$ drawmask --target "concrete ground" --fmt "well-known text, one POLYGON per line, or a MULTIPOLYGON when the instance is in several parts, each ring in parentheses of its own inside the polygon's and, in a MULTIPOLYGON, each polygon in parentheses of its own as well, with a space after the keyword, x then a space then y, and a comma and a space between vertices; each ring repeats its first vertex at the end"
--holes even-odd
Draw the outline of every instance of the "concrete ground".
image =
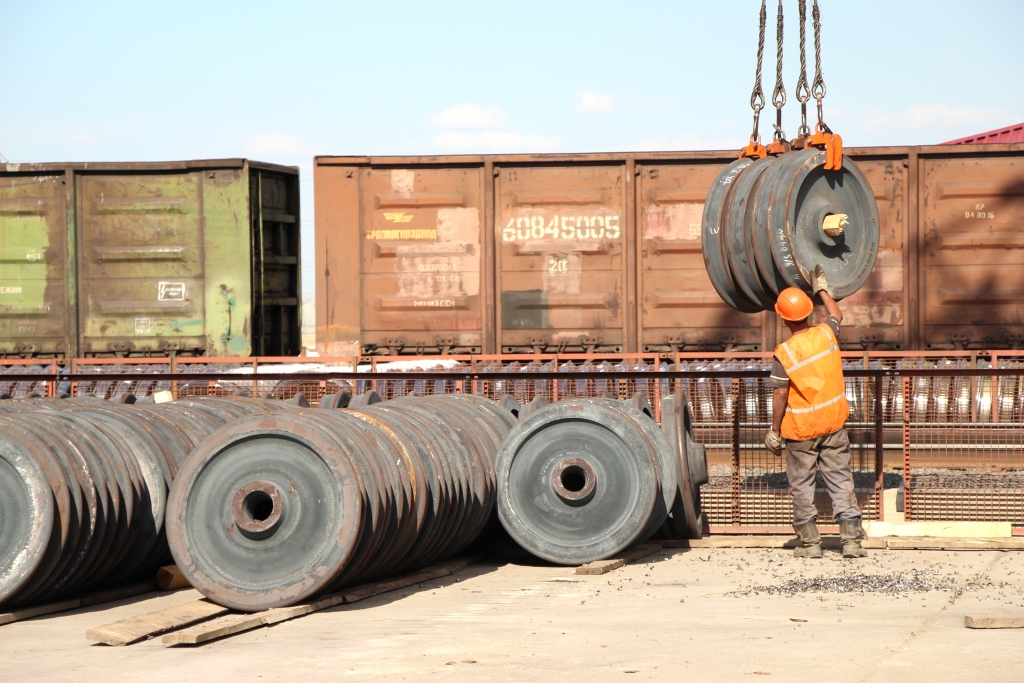
POLYGON ((1021 681, 1024 630, 969 630, 962 622, 967 614, 1024 615, 1024 552, 873 551, 869 559, 853 562, 828 551, 824 560, 798 560, 785 550, 665 550, 603 576, 576 576, 573 569, 548 565, 482 563, 447 578, 195 647, 164 647, 158 639, 119 648, 91 644, 83 635, 88 628, 196 599, 195 590, 156 595, 0 626, 0 681, 280 681, 397 680, 420 681, 615 681, 652 680, 745 681, 763 676, 774 681, 1021 681), (752 586, 820 576, 834 579, 848 573, 883 574, 892 570, 936 584, 949 579, 960 585, 974 577, 983 587, 961 593, 937 590, 899 595, 860 593, 732 594, 752 586))

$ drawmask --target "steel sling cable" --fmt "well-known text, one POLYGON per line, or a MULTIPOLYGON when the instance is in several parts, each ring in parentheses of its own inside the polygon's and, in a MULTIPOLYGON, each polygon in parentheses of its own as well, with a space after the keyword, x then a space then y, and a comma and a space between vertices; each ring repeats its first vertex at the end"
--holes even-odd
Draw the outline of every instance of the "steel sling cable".
POLYGON ((779 0, 777 18, 777 61, 776 65, 777 77, 772 102, 776 109, 776 122, 774 126, 775 130, 773 137, 775 141, 785 140, 785 133, 782 128, 782 111, 787 99, 783 79, 783 39, 784 35, 783 2, 779 0))
POLYGON ((822 73, 821 62, 820 19, 820 12, 817 0, 813 0, 812 15, 812 20, 814 36, 816 71, 811 90, 811 95, 816 99, 817 107, 818 125, 820 130, 831 133, 831 131, 823 120, 823 110, 822 103, 826 93, 826 88, 822 73))
POLYGON ((755 83, 751 95, 750 104, 754 113, 753 120, 753 129, 750 139, 751 145, 760 144, 759 125, 759 114, 765 103, 765 99, 762 84, 762 67, 766 19, 766 0, 762 0, 759 18, 759 32, 757 56, 755 83))
POLYGON ((806 19, 806 0, 799 0, 798 8, 799 14, 800 75, 795 90, 796 96, 801 106, 801 120, 796 139, 803 139, 810 135, 810 130, 807 125, 806 104, 810 97, 810 91, 808 86, 806 66, 806 33, 805 29, 806 19))

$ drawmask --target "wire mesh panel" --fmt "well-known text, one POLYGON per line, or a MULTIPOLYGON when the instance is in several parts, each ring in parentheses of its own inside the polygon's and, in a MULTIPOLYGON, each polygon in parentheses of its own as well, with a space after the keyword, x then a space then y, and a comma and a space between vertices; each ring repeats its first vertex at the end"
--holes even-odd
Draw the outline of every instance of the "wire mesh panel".
POLYGON ((907 483, 904 502, 905 519, 923 521, 1009 521, 1016 526, 1024 526, 1024 423, 1015 408, 1021 375, 997 377, 952 377, 950 382, 936 382, 925 401, 914 378, 904 378, 903 391, 909 406, 904 412, 904 454, 907 483))
MULTIPOLYGON (((411 395, 474 393, 497 399, 511 393, 522 405, 542 395, 552 402, 571 397, 609 397, 624 399, 644 393, 660 419, 660 399, 680 387, 687 395, 697 441, 706 444, 710 481, 702 490, 704 509, 712 527, 784 526, 792 520, 785 459, 769 455, 762 442, 771 422, 772 396, 767 377, 771 354, 750 354, 716 358, 694 354, 665 355, 513 356, 423 358, 416 361, 291 359, 84 359, 58 362, 27 359, 0 359, 0 394, 16 399, 30 396, 91 395, 114 401, 130 392, 141 398, 166 389, 176 397, 246 395, 290 400, 301 392, 314 407, 326 396, 345 390, 355 395, 374 389, 384 400, 411 395)), ((910 520, 965 521, 1007 521, 1024 528, 1024 352, 1004 351, 997 353, 844 354, 849 433, 856 494, 866 520, 883 518, 883 490, 898 489, 896 512, 910 520)), ((819 476, 816 501, 821 520, 831 519, 831 502, 819 476)))
MULTIPOLYGON (((792 523, 792 504, 789 494, 785 454, 776 458, 764 447, 764 437, 771 426, 772 394, 767 378, 710 378, 682 380, 690 398, 690 407, 695 419, 695 437, 705 444, 708 458, 710 481, 702 490, 702 504, 712 526, 745 525, 763 526, 786 525, 792 523)), ((873 380, 847 378, 847 396, 851 406, 851 414, 847 424, 851 442, 851 462, 857 499, 865 519, 878 519, 881 497, 876 446, 873 380)), ((815 501, 821 520, 830 520, 832 516, 831 500, 820 474, 817 479, 815 501)), ((764 369, 760 367, 710 368, 726 370, 764 369)))

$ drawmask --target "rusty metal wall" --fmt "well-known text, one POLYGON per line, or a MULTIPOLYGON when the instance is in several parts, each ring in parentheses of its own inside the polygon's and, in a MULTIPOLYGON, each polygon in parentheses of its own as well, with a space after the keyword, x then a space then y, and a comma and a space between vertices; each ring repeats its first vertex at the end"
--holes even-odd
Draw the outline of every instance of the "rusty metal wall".
POLYGON ((435 167, 418 165, 404 168, 349 167, 335 168, 316 167, 314 174, 317 191, 316 222, 323 227, 317 233, 317 316, 320 349, 333 355, 359 355, 363 347, 370 353, 481 353, 486 339, 494 335, 485 317, 494 310, 488 304, 486 242, 485 183, 483 167, 435 167))
POLYGON ((501 168, 496 177, 496 233, 501 235, 497 269, 499 297, 495 300, 499 334, 498 345, 503 353, 552 350, 566 351, 619 352, 627 346, 627 321, 634 309, 626 266, 629 261, 627 214, 628 176, 623 164, 599 165, 516 166, 501 168))
POLYGON ((742 313, 725 306, 713 287, 705 269, 701 245, 701 223, 705 197, 715 178, 729 160, 698 162, 638 163, 637 187, 639 219, 640 289, 640 343, 642 350, 664 352, 714 350, 758 351, 766 347, 765 315, 742 313))
POLYGON ((297 169, 235 160, 116 164, 7 164, 0 167, 0 356, 43 357, 165 355, 249 356, 254 353, 297 354, 300 349, 299 239, 297 169))
POLYGON ((921 256, 923 314, 920 319, 922 343, 925 349, 1018 347, 1024 340, 1024 246, 1024 156, 991 158, 963 155, 921 160, 920 198, 922 251, 921 256))
MULTIPOLYGON (((772 315, 737 313, 719 300, 705 272, 698 233, 704 198, 716 173, 735 156, 729 152, 408 157, 316 157, 314 175, 317 199, 317 349, 322 355, 411 354, 447 351, 498 353, 749 351, 772 350, 785 332, 772 315), (456 305, 468 305, 437 287, 414 289, 401 315, 384 314, 381 286, 397 291, 401 277, 416 281, 410 265, 380 266, 378 231, 387 229, 376 193, 387 192, 395 172, 426 182, 445 173, 462 174, 475 191, 461 190, 478 215, 480 258, 471 264, 436 258, 437 267, 464 268, 470 280, 481 282, 472 310, 472 335, 459 336, 450 329, 471 319, 454 315, 456 305), (380 176, 383 189, 359 189, 380 176), (415 307, 434 309, 425 321, 415 307)), ((1024 345, 1019 302, 1024 291, 1024 243, 1013 233, 1024 217, 1024 144, 847 149, 871 183, 879 210, 881 238, 877 264, 864 288, 843 303, 846 316, 840 341, 845 350, 1012 349, 1024 345)), ((433 207, 405 209, 387 210, 425 229, 386 248, 444 249, 433 207)))

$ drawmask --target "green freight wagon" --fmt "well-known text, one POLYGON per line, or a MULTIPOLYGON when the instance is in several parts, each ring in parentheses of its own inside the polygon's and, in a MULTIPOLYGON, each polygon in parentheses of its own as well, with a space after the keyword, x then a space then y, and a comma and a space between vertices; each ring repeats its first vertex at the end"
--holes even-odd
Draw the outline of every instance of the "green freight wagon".
POLYGON ((238 159, 148 163, 0 164, 0 357, 249 356, 291 356, 300 352, 300 238, 298 169, 238 159))

